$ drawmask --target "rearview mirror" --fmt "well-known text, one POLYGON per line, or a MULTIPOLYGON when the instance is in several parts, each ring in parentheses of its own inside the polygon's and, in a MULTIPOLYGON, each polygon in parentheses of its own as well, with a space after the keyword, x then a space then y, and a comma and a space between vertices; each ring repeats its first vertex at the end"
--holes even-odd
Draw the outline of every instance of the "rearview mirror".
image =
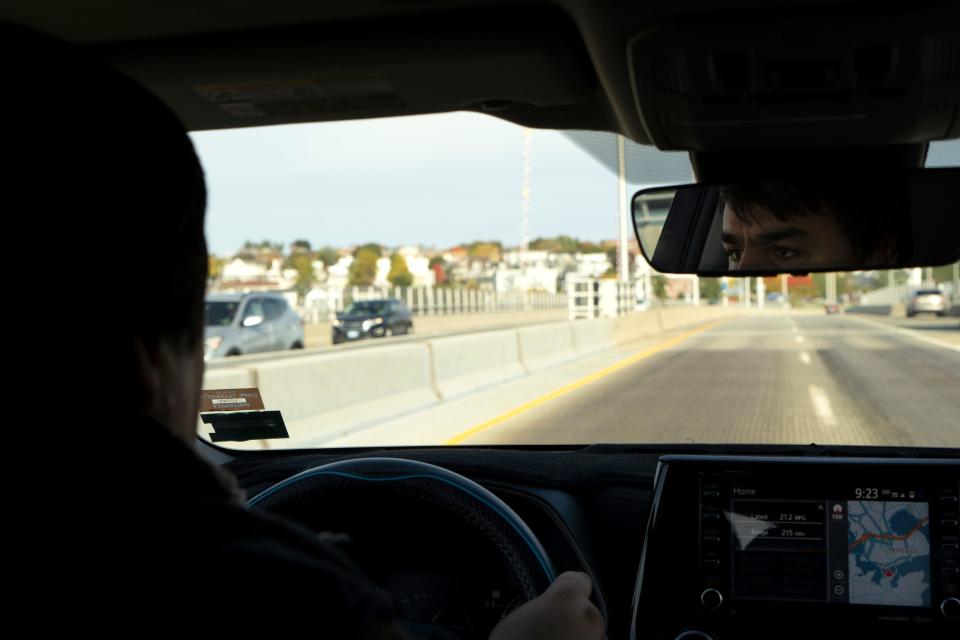
POLYGON ((633 222, 643 257, 657 270, 664 273, 694 273, 705 276, 799 274, 818 271, 846 271, 945 265, 960 259, 960 169, 918 169, 863 178, 784 181, 713 185, 696 184, 640 190, 633 198, 633 222))

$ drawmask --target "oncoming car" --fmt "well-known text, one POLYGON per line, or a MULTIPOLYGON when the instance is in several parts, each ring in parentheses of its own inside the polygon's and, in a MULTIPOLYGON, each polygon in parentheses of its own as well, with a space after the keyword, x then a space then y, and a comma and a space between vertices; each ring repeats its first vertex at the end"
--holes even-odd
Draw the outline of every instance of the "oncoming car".
POLYGON ((380 338, 390 335, 405 335, 413 331, 413 323, 411 313, 402 300, 396 299, 379 299, 375 300, 354 301, 345 311, 336 313, 331 323, 332 339, 333 344, 363 339, 369 337, 380 338))
POLYGON ((205 301, 205 320, 204 355, 206 359, 304 348, 305 342, 303 322, 281 294, 270 293, 210 294, 205 301))

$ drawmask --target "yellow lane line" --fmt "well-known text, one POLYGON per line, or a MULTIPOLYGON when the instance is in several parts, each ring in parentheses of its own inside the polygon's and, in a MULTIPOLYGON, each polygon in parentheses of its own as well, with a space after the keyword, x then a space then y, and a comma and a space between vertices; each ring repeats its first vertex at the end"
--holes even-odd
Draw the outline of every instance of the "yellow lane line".
POLYGON ((608 376, 618 371, 648 358, 660 352, 671 348, 687 340, 696 335, 711 329, 729 320, 725 319, 703 325, 623 359, 609 366, 519 406, 501 415, 472 427, 460 433, 445 441, 444 445, 456 445, 480 433, 553 400, 608 376))

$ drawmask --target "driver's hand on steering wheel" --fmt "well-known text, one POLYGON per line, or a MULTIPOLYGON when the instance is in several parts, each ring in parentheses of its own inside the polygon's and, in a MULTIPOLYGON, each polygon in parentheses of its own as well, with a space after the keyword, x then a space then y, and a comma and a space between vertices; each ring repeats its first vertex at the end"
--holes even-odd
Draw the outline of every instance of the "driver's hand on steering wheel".
POLYGON ((565 572, 556 578, 543 594, 521 606, 502 620, 491 633, 490 640, 600 640, 604 638, 604 622, 598 609, 589 599, 592 589, 592 581, 587 574, 579 572, 565 572))

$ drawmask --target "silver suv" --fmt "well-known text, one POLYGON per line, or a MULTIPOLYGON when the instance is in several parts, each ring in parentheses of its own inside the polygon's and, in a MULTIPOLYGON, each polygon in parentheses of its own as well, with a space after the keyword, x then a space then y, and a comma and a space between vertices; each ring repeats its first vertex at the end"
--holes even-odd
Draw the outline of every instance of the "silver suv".
POLYGON ((922 289, 914 292, 907 306, 906 313, 908 317, 913 317, 919 313, 934 313, 939 316, 943 316, 947 315, 948 307, 946 297, 939 289, 922 289))
POLYGON ((205 359, 291 349, 304 348, 304 330, 302 320, 290 306, 282 295, 274 293, 248 293, 244 294, 212 294, 205 299, 205 342, 204 347, 205 359))

